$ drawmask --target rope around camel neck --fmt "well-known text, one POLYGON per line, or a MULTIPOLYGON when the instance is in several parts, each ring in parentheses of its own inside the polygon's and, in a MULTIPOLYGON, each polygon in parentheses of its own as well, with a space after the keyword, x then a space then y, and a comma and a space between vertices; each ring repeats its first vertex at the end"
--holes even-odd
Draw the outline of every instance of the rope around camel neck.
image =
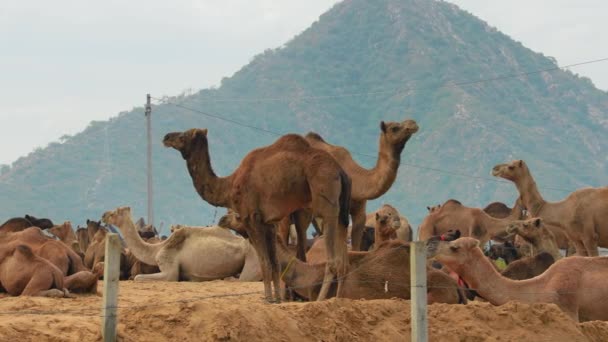
POLYGON ((280 280, 283 280, 284 275, 285 275, 295 260, 296 258, 296 256, 292 256, 292 257, 289 262, 285 269, 283 271, 280 276, 280 280))

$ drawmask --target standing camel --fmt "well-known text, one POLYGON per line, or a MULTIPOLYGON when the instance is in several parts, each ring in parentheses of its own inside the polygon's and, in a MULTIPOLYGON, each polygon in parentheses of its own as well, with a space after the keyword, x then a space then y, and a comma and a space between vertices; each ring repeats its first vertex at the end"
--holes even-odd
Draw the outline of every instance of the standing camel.
POLYGON ((170 133, 165 136, 163 142, 166 147, 171 147, 179 151, 185 160, 195 188, 202 199, 215 206, 231 208, 239 213, 251 242, 258 254, 261 263, 266 301, 272 301, 271 282, 274 286, 274 300, 280 302, 279 279, 280 266, 277 260, 276 245, 276 225, 280 220, 301 209, 310 208, 315 216, 322 218, 329 259, 325 269, 325 278, 318 300, 325 299, 332 280, 338 276, 338 295, 341 295, 342 281, 348 265, 346 239, 350 198, 350 179, 337 162, 326 152, 314 148, 301 136, 293 134, 284 135, 271 145, 253 150, 242 161, 240 165, 229 177, 217 177, 211 166, 206 129, 191 129, 187 131, 170 133))
POLYGON ((518 160, 509 163, 496 165, 492 171, 492 175, 512 181, 517 188, 523 203, 532 217, 541 217, 549 229, 561 229, 574 244, 577 255, 586 256, 598 256, 598 247, 608 247, 608 187, 596 188, 587 188, 576 190, 563 200, 558 202, 549 202, 544 200, 539 191, 529 169, 524 161, 518 160))
POLYGON ((420 128, 414 120, 406 120, 402 122, 387 122, 381 121, 380 126, 379 149, 376 164, 373 169, 365 169, 354 161, 349 151, 343 147, 329 144, 323 140, 321 136, 315 133, 308 133, 305 138, 314 148, 326 151, 332 155, 352 180, 352 187, 350 207, 350 215, 352 219, 352 228, 351 237, 353 250, 357 251, 361 249, 361 241, 365 227, 366 215, 366 206, 367 200, 375 199, 386 193, 394 183, 400 163, 401 154, 407 142, 420 128))

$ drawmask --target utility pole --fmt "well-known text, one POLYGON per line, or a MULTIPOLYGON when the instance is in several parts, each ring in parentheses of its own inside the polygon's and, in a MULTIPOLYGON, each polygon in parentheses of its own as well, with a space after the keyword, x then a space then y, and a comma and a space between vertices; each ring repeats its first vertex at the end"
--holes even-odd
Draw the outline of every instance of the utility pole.
POLYGON ((151 111, 151 98, 150 94, 147 94, 147 99, 145 107, 145 111, 147 131, 147 224, 152 225, 154 224, 153 220, 154 216, 153 211, 153 198, 152 165, 152 152, 151 111))

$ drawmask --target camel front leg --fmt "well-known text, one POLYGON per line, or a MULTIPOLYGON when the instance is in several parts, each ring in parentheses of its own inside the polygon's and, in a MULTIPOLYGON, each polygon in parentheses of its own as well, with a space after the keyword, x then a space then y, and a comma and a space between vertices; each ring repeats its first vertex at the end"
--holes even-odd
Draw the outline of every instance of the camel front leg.
POLYGON ((177 264, 178 260, 172 259, 172 263, 158 264, 161 272, 152 274, 140 274, 134 277, 134 281, 139 281, 143 282, 150 281, 166 281, 175 282, 179 281, 179 265, 177 264))
POLYGON ((336 277, 338 285, 336 297, 341 297, 342 293, 344 276, 346 276, 346 271, 348 260, 347 249, 345 241, 346 237, 346 227, 338 225, 338 216, 337 213, 329 217, 327 216, 323 217, 325 237, 325 241, 327 253, 327 261, 323 283, 317 301, 324 300, 327 296, 331 284, 336 277))
POLYGON ((350 212, 352 220, 351 241, 353 251, 361 251, 361 246, 363 234, 365 228, 366 212, 365 214, 366 206, 366 201, 351 201, 351 208, 350 212))

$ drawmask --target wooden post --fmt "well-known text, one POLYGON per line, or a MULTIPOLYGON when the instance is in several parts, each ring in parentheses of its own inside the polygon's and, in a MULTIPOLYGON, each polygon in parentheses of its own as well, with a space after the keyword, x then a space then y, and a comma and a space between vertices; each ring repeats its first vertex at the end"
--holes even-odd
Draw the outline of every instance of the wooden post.
POLYGON ((410 242, 410 273, 411 295, 411 342, 428 342, 428 337, 427 299, 427 286, 426 263, 426 242, 422 241, 410 242))
POLYGON ((114 233, 107 233, 106 238, 104 268, 103 296, 102 309, 102 336, 104 342, 114 342, 117 338, 117 314, 118 294, 119 276, 120 262, 121 246, 119 236, 114 233))

